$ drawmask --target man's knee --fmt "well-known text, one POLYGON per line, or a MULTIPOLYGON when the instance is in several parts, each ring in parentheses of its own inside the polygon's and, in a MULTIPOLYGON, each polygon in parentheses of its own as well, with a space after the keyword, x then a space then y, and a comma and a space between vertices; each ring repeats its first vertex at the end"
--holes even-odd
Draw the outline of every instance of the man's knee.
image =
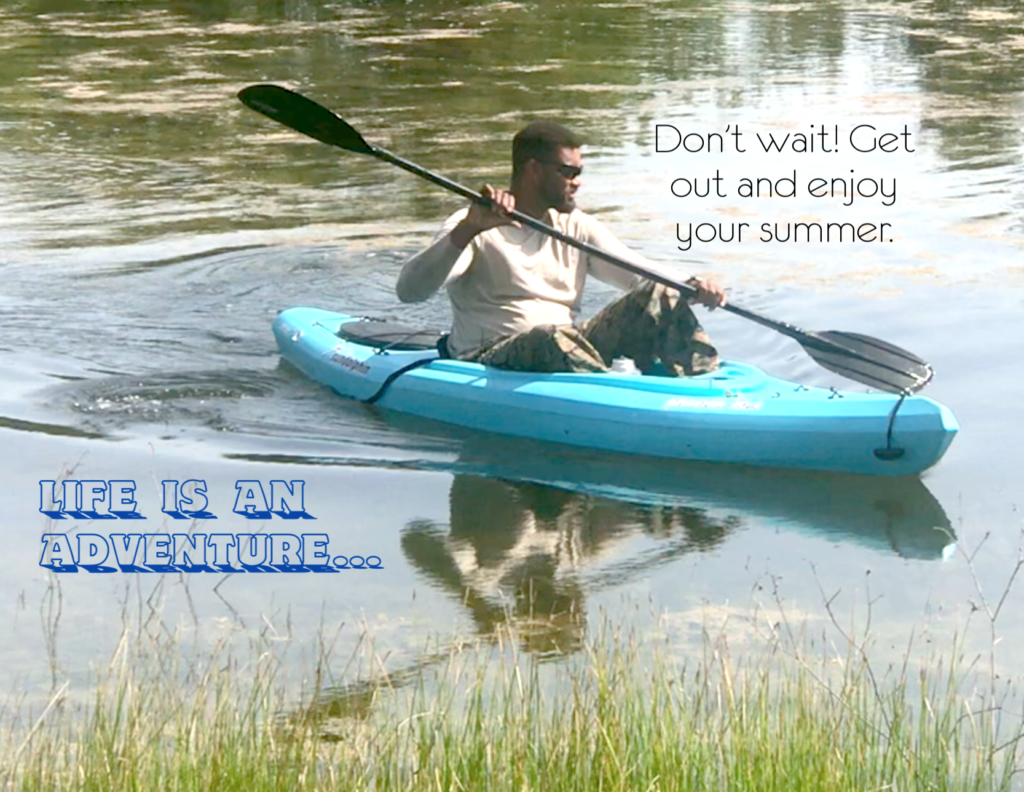
POLYGON ((574 326, 548 325, 539 325, 521 333, 498 342, 478 357, 478 361, 501 369, 550 373, 578 371, 602 371, 607 369, 599 354, 574 326))

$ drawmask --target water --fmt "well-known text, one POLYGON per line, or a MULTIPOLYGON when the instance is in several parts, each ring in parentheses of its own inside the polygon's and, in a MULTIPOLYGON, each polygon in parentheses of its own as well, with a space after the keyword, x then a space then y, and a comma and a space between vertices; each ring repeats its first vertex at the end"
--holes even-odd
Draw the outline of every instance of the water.
MULTIPOLYGON (((945 647, 957 625, 983 626, 983 595, 994 606, 1013 570, 1022 527, 1018 506, 1024 462, 1015 412, 1024 398, 1021 239, 1020 41, 1013 12, 994 2, 950 11, 941 3, 480 3, 96 3, 6 2, 0 10, 0 366, 1 515, 10 544, 3 558, 3 689, 44 691, 55 678, 84 682, 90 662, 110 654, 130 602, 145 601, 164 622, 202 633, 267 631, 305 647, 323 624, 337 629, 341 657, 367 628, 395 664, 414 662, 429 633, 487 636, 511 623, 527 648, 543 655, 577 648, 597 618, 673 630, 684 648, 707 619, 741 623, 761 607, 824 626, 826 599, 845 615, 870 609, 879 654, 902 653, 912 632, 945 647), (370 141, 472 186, 506 181, 509 137, 532 117, 555 117, 584 134, 586 169, 580 202, 648 256, 721 278, 737 303, 803 327, 863 331, 914 350, 939 372, 927 393, 953 409, 963 428, 945 459, 921 479, 888 482, 603 457, 463 433, 339 400, 280 363, 268 327, 278 309, 309 304, 442 329, 450 318, 444 298, 402 307, 391 291, 402 260, 425 243, 458 199, 396 169, 304 139, 241 106, 237 90, 264 80, 286 84, 339 111, 370 141), (134 479, 151 530, 178 530, 159 513, 162 480, 204 479, 218 530, 241 533, 251 524, 231 514, 238 480, 305 480, 307 509, 338 553, 380 556, 386 568, 325 575, 62 576, 56 631, 53 583, 38 565, 41 533, 59 530, 40 513, 38 481, 66 476, 83 479, 134 479), (803 244, 758 241, 763 223, 887 222, 889 242, 803 244), (657 152, 656 123, 703 134, 741 129, 718 153, 657 152), (765 153, 756 138, 836 128, 837 151, 765 153), (850 178, 895 188, 895 196, 809 196, 810 178, 850 178), (679 225, 750 223, 745 241, 680 244, 679 225), (860 124, 903 137, 901 151, 854 152, 848 134, 860 124), (740 178, 789 178, 796 171, 797 196, 741 197, 740 178), (673 196, 672 182, 720 175, 725 196, 699 200, 673 196)), ((724 353, 808 384, 841 384, 783 337, 719 312, 706 325, 724 353)), ((1013 591, 999 615, 1001 668, 1018 675, 1023 624, 1013 591)), ((588 312, 612 296, 598 283, 587 295, 588 312)), ((106 530, 80 521, 67 531, 106 530)))

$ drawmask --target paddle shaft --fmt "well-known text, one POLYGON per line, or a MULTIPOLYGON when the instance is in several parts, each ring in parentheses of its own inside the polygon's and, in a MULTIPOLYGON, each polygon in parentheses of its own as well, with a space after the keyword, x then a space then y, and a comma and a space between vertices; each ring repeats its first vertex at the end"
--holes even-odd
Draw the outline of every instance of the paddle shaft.
MULTIPOLYGON (((516 210, 505 212, 514 220, 582 251, 642 277, 678 290, 685 295, 692 296, 698 293, 695 288, 668 276, 623 259, 565 233, 533 217, 516 210)), ((401 168, 473 201, 486 204, 491 203, 483 194, 420 166, 380 147, 367 143, 371 155, 401 168)), ((808 341, 813 347, 841 351, 854 357, 862 357, 855 352, 789 324, 768 318, 737 305, 727 303, 721 308, 777 331, 804 343, 808 341)))
MULTIPOLYGON (((821 333, 805 331, 793 325, 768 318, 729 302, 723 309, 793 338, 821 365, 830 370, 858 381, 896 393, 904 394, 918 390, 931 380, 933 372, 928 364, 913 354, 885 342, 862 335, 832 331, 821 333)), ((239 91, 239 98, 253 109, 291 128, 323 142, 355 153, 366 154, 394 165, 475 202, 490 204, 489 199, 479 193, 368 142, 344 120, 323 106, 291 90, 276 85, 254 85, 239 91)), ((615 256, 563 233, 532 217, 517 211, 506 212, 510 219, 632 273, 677 290, 688 296, 697 294, 698 290, 669 276, 615 256)))

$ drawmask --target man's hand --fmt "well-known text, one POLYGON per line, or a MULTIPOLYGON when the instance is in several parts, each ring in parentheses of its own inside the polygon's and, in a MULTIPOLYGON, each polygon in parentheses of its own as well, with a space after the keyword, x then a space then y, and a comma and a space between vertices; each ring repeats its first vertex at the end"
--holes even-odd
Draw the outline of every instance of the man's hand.
POLYGON ((699 303, 713 310, 714 308, 724 306, 727 301, 724 288, 715 282, 710 280, 706 280, 695 276, 686 281, 686 285, 690 286, 695 289, 697 293, 689 298, 690 303, 699 303))
POLYGON ((475 235, 492 228, 504 225, 519 225, 506 213, 515 209, 515 199, 511 192, 496 189, 489 185, 484 185, 481 192, 491 202, 487 204, 476 202, 471 205, 467 217, 457 225, 450 234, 452 241, 458 248, 464 248, 475 235))

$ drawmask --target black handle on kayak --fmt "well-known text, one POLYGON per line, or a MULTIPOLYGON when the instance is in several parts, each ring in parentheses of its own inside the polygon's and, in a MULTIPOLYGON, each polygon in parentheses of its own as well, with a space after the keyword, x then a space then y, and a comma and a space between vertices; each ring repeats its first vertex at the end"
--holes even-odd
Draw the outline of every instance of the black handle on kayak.
MULTIPOLYGON (((859 334, 840 331, 813 332, 763 316, 733 303, 727 303, 722 309, 772 329, 796 340, 814 360, 827 369, 854 380, 888 392, 906 394, 918 391, 933 378, 933 370, 927 362, 907 351, 883 341, 859 334)), ((249 86, 238 93, 239 99, 249 107, 301 133, 325 143, 357 153, 369 155, 394 165, 473 201, 490 204, 489 200, 480 193, 368 142, 349 124, 333 112, 307 97, 280 86, 264 84, 249 86)), ((696 289, 668 276, 622 259, 590 244, 583 242, 517 210, 506 212, 514 220, 582 251, 642 277, 675 289, 688 296, 698 294, 696 289)))

